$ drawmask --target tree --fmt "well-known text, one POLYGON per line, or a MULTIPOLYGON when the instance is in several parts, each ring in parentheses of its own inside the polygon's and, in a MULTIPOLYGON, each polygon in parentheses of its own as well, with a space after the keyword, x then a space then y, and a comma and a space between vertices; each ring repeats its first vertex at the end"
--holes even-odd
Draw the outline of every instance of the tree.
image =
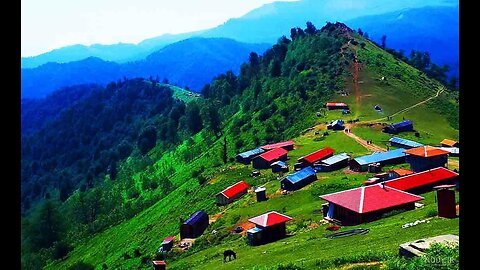
POLYGON ((154 147, 155 147, 157 138, 157 131, 155 127, 153 126, 147 126, 147 127, 143 129, 139 136, 138 141, 138 146, 142 154, 143 155, 144 155, 154 147))
POLYGON ((363 36, 364 33, 363 32, 361 28, 357 28, 359 29, 357 31, 359 35, 363 36))
POLYGON ((382 35, 381 40, 381 48, 384 49, 386 48, 386 41, 387 37, 386 35, 382 35))
POLYGON ((37 211, 34 215, 27 229, 27 236, 30 240, 33 248, 37 250, 41 248, 48 248, 52 246, 56 241, 60 240, 64 228, 62 220, 60 213, 58 209, 58 202, 49 199, 42 203, 39 207, 37 211))
POLYGON ((310 35, 314 35, 317 31, 316 27, 314 26, 312 22, 308 21, 307 20, 306 25, 305 33, 310 35))
POLYGON ((277 77, 281 75, 281 65, 279 61, 275 59, 273 59, 270 63, 268 69, 269 69, 269 73, 271 77, 277 77))
POLYGON ((259 71, 260 63, 258 54, 254 52, 251 52, 249 56, 249 64, 251 77, 253 77, 256 75, 258 75, 259 71))
POLYGON ((369 39, 369 36, 367 32, 364 32, 363 35, 366 39, 369 39))
POLYGON ((190 102, 186 109, 186 123, 187 127, 191 134, 195 134, 199 132, 199 131, 203 129, 203 125, 202 120, 200 113, 200 109, 198 103, 196 102, 190 102))
POLYGON ((203 122, 203 124, 206 128, 210 130, 216 135, 221 131, 221 121, 219 112, 219 108, 212 103, 213 102, 208 102, 203 106, 201 110, 201 114, 203 122))
POLYGON ((290 32, 290 36, 291 40, 295 40, 297 36, 297 29, 295 28, 291 28, 290 32))
POLYGON ((223 148, 222 155, 222 159, 224 164, 228 163, 227 162, 227 140, 225 135, 224 137, 223 148))

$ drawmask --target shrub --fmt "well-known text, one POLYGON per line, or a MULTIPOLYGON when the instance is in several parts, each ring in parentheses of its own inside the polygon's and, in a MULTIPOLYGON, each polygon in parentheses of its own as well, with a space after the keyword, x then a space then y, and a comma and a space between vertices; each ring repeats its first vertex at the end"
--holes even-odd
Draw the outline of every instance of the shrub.
POLYGON ((429 218, 430 217, 435 217, 439 214, 438 213, 437 209, 430 209, 432 210, 428 210, 425 215, 425 217, 429 218))

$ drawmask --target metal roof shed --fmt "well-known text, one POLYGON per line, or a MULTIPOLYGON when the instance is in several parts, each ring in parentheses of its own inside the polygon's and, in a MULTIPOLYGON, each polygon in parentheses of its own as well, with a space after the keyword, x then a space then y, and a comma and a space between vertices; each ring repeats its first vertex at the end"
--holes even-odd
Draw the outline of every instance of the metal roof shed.
POLYGON ((283 179, 281 181, 281 187, 282 189, 291 191, 300 189, 305 186, 314 181, 317 180, 317 177, 314 169, 310 167, 307 167, 297 172, 291 174, 287 176, 283 179))

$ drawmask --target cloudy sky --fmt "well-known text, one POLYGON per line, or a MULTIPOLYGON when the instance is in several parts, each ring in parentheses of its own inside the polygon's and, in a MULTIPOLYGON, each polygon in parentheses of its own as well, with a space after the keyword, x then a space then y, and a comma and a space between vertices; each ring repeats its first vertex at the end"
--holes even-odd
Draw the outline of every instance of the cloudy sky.
MULTIPOLYGON (((210 28, 219 25, 231 18, 239 17, 252 10, 275 0, 21 0, 21 56, 31 56, 46 52, 56 48, 74 44, 83 44, 88 45, 96 43, 107 44, 112 44, 120 42, 129 43, 138 43, 144 39, 154 37, 166 33, 180 33, 210 28)), ((294 0, 281 0, 285 1, 296 1, 294 0)))

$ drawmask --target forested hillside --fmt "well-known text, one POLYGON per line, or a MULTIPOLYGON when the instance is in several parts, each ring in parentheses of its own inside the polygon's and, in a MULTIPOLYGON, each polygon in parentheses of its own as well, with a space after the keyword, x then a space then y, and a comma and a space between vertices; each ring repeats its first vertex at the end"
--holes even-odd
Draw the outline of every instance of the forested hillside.
MULTIPOLYGON (((260 178, 247 177, 252 168, 232 162, 236 154, 260 145, 294 138, 300 147, 291 154, 293 160, 325 144, 355 155, 366 154, 366 150, 339 132, 325 139, 305 132, 334 118, 337 114, 326 115, 323 106, 326 101, 337 100, 355 103, 352 84, 353 63, 360 61, 364 66, 365 92, 370 91, 363 104, 353 105, 355 117, 376 119, 370 103, 385 99, 385 111, 390 113, 435 94, 440 84, 374 44, 341 23, 328 23, 319 30, 309 21, 305 28, 292 28, 289 37, 284 36, 262 55, 251 52, 248 61, 241 65, 238 76, 232 70, 219 75, 202 89, 203 96, 187 103, 174 99, 168 87, 159 86, 158 81, 140 79, 112 82, 106 88, 99 87, 81 101, 49 114, 58 114, 53 121, 43 120, 31 133, 22 137, 22 199, 24 211, 22 219, 22 264, 25 269, 69 269, 73 266, 88 265, 97 269, 150 269, 152 258, 160 258, 156 251, 163 236, 178 234, 178 224, 195 210, 202 209, 213 215, 219 214, 218 220, 210 225, 208 231, 217 230, 218 234, 201 236, 188 252, 169 254, 167 258, 174 269, 185 269, 220 266, 209 259, 218 256, 221 249, 231 246, 241 247, 242 256, 250 256, 251 260, 239 260, 241 267, 252 267, 260 262, 253 249, 243 248, 246 244, 242 236, 229 233, 232 227, 266 207, 299 216, 289 229, 304 242, 314 239, 310 227, 320 195, 360 185, 362 179, 333 172, 324 183, 290 196, 273 198, 266 204, 252 206, 249 195, 227 210, 214 205, 214 195, 236 181, 246 179, 252 186, 265 184, 274 193, 278 187, 278 176, 265 171, 260 178), (388 82, 380 81, 382 76, 388 77, 388 82), (400 102, 397 97, 405 98, 400 102)), ((443 92, 435 103, 424 106, 418 118, 422 135, 425 122, 424 113, 447 124, 440 129, 441 135, 425 135, 425 140, 455 133, 458 126, 458 107, 451 93, 443 92)), ((268 252, 267 259, 285 262, 279 254, 268 252)), ((332 253, 330 257, 321 251, 323 258, 331 260, 343 254, 332 253)), ((444 223, 436 223, 436 227, 428 233, 442 230, 444 223)), ((453 231, 454 222, 450 222, 445 230, 453 231)), ((274 246, 279 250, 287 246, 280 243, 274 246)), ((392 229, 386 226, 380 236, 392 229)), ((395 246, 390 240, 388 248, 395 246)))

